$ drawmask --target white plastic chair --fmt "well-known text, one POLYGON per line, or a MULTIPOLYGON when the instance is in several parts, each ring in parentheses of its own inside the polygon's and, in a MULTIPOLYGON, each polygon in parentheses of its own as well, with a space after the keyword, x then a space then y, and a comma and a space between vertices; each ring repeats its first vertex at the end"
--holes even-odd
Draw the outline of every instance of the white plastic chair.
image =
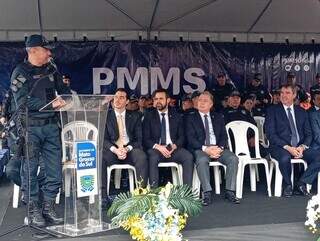
POLYGON ((137 182, 136 170, 134 166, 127 164, 113 164, 115 165, 108 166, 107 169, 107 195, 109 195, 110 186, 111 176, 112 171, 115 170, 115 188, 120 188, 121 172, 121 170, 126 169, 128 170, 129 176, 129 185, 130 191, 131 193, 134 189, 134 187, 137 182))
POLYGON ((183 185, 183 170, 182 165, 175 162, 159 162, 158 165, 159 168, 169 167, 171 168, 172 178, 173 185, 183 185))
POLYGON ((237 180, 237 187, 236 194, 238 198, 242 198, 243 190, 243 183, 245 166, 249 164, 250 170, 250 175, 251 191, 256 191, 256 170, 255 165, 260 164, 264 164, 265 170, 267 185, 268 196, 271 197, 271 179, 270 177, 268 161, 260 156, 259 141, 259 137, 258 128, 254 125, 248 122, 242 121, 234 121, 227 124, 226 128, 228 136, 229 147, 232 148, 231 140, 230 138, 229 129, 233 133, 235 145, 235 150, 231 150, 239 157, 239 162, 237 180), (250 155, 247 139, 247 133, 249 128, 253 129, 255 136, 255 158, 251 158, 250 155))
MULTIPOLYGON (((215 191, 216 194, 220 194, 220 184, 222 183, 221 176, 220 167, 223 167, 225 172, 226 172, 226 166, 223 164, 217 161, 213 161, 209 162, 209 167, 213 167, 214 173, 215 191)), ((196 165, 194 166, 193 177, 192 190, 199 195, 200 195, 200 189, 201 183, 197 172, 196 165)))
POLYGON ((269 145, 269 144, 264 131, 264 127, 265 117, 259 116, 254 116, 254 119, 257 124, 259 135, 259 140, 261 144, 265 147, 268 147, 269 145))
MULTIPOLYGON (((281 173, 279 168, 279 164, 277 160, 273 158, 271 158, 270 171, 270 178, 272 178, 274 168, 275 170, 275 186, 274 195, 277 197, 281 197, 282 193, 282 183, 283 177, 281 173)), ((307 164, 303 159, 291 159, 291 170, 292 168, 291 175, 291 181, 293 186, 294 178, 294 164, 302 164, 304 168, 304 172, 306 170, 308 165, 307 164)), ((307 185, 307 189, 309 190, 310 189, 310 185, 307 185)), ((318 182, 319 184, 319 179, 318 178, 318 182)), ((318 186, 318 191, 319 189, 319 185, 318 186)))
MULTIPOLYGON (((74 141, 80 141, 82 140, 87 141, 87 140, 95 142, 97 145, 98 139, 98 130, 92 123, 84 121, 72 121, 67 124, 63 127, 61 135, 62 143, 62 154, 63 171, 68 168, 75 169, 76 165, 75 160, 76 160, 75 145, 73 147, 74 141), (68 160, 67 153, 68 149, 70 153, 69 158, 72 160, 68 160)), ((64 184, 66 197, 70 196, 70 192, 71 176, 66 175, 64 184)), ((89 196, 90 203, 94 203, 94 196, 89 196)), ((60 196, 60 194, 57 195, 56 204, 60 196)))

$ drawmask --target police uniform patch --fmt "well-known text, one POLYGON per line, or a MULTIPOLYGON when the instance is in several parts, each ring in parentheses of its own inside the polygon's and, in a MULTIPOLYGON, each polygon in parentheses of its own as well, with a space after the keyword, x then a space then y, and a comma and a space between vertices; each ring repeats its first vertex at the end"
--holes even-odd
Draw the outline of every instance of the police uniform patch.
POLYGON ((17 79, 13 79, 15 80, 12 80, 12 84, 15 85, 19 82, 17 79))
POLYGON ((31 76, 35 79, 41 78, 43 76, 40 74, 36 75, 31 76))
POLYGON ((18 90, 18 89, 15 85, 11 85, 11 87, 10 87, 13 92, 17 92, 18 90))
POLYGON ((22 87, 23 84, 20 82, 19 81, 16 85, 16 86, 18 89, 22 87))
POLYGON ((51 73, 51 75, 49 75, 49 79, 52 83, 54 81, 54 77, 51 73))

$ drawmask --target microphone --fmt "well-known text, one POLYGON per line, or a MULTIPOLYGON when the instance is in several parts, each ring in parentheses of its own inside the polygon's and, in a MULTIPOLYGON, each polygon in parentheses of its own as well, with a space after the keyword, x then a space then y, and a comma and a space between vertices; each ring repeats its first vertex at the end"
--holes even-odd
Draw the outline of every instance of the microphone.
POLYGON ((48 60, 48 64, 49 62, 51 66, 54 67, 54 68, 57 72, 57 67, 56 63, 55 63, 53 58, 51 56, 48 60))

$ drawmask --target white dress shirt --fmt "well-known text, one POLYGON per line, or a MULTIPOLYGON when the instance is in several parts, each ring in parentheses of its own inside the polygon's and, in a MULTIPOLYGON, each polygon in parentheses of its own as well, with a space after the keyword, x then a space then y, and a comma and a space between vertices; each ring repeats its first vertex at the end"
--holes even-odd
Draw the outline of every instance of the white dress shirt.
MULTIPOLYGON (((216 138, 213 128, 211 117, 209 112, 207 113, 203 113, 199 111, 199 113, 201 117, 203 123, 204 129, 205 127, 205 115, 209 116, 207 117, 209 125, 209 130, 210 144, 212 145, 216 145, 216 138)), ((207 146, 203 145, 202 148, 203 152, 205 150, 207 146)))
MULTIPOLYGON (((126 129, 125 119, 126 111, 125 109, 122 113, 120 113, 115 110, 114 111, 116 116, 116 120, 120 115, 120 117, 122 120, 123 125, 124 129, 124 135, 123 137, 124 143, 129 143, 129 139, 126 129)), ((110 148, 110 152, 111 150, 113 153, 116 148, 115 146, 111 146, 110 148)), ((133 148, 131 145, 128 145, 127 148, 128 148, 130 152, 133 148)))
MULTIPOLYGON (((168 115, 168 110, 164 112, 162 112, 158 111, 158 112, 160 119, 160 124, 162 121, 162 113, 165 113, 166 129, 166 145, 171 144, 173 144, 171 139, 170 132, 169 120, 168 115)), ((160 137, 158 144, 159 142, 160 144, 161 139, 160 137)))

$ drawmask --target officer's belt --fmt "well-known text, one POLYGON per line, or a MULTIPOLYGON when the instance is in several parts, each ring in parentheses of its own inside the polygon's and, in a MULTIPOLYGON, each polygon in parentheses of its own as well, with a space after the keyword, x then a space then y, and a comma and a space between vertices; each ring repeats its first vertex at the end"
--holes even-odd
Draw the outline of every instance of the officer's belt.
POLYGON ((52 118, 42 119, 29 119, 28 121, 29 126, 41 126, 51 124, 57 124, 57 119, 55 118, 50 117, 52 118))

